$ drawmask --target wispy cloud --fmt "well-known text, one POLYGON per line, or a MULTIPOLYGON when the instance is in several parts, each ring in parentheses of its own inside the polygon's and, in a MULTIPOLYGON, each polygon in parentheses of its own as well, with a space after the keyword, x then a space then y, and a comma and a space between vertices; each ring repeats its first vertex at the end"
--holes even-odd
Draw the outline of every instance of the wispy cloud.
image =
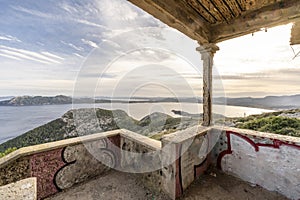
POLYGON ((21 61, 21 59, 15 56, 6 54, 4 53, 0 53, 0 57, 1 56, 12 59, 16 60, 21 61))
POLYGON ((21 6, 11 6, 14 10, 28 14, 39 17, 51 19, 52 18, 54 18, 54 15, 47 13, 32 9, 25 8, 21 6))
POLYGON ((51 57, 56 59, 63 60, 65 59, 57 55, 47 52, 41 52, 43 55, 51 57))
POLYGON ((49 55, 45 55, 45 52, 44 53, 39 53, 22 49, 20 49, 9 47, 2 45, 0 45, 0 51, 2 56, 9 57, 15 59, 25 59, 41 63, 46 64, 61 64, 61 60, 64 58, 54 58, 55 55, 47 53, 49 55))
POLYGON ((104 30, 109 30, 107 27, 100 24, 95 23, 87 20, 79 19, 73 19, 75 22, 87 25, 92 26, 99 28, 106 29, 104 30))
POLYGON ((74 53, 72 54, 80 58, 85 58, 83 56, 77 53, 74 53))
POLYGON ((99 46, 94 42, 89 40, 83 39, 81 39, 82 42, 94 48, 99 48, 99 46))
POLYGON ((5 36, 1 35, 3 36, 0 35, 0 40, 9 41, 17 42, 21 42, 22 41, 17 38, 10 35, 3 35, 5 36))
POLYGON ((30 9, 19 6, 12 6, 13 9, 17 11, 32 15, 37 17, 54 20, 58 20, 73 21, 77 23, 95 27, 104 29, 105 30, 109 30, 107 27, 98 23, 93 22, 83 18, 84 14, 88 13, 88 7, 80 12, 74 7, 73 8, 69 5, 65 4, 64 5, 62 8, 70 13, 72 15, 64 15, 64 13, 55 14, 55 15, 51 13, 42 12, 38 10, 30 9))
POLYGON ((75 44, 64 42, 66 41, 61 41, 61 43, 73 48, 74 49, 78 51, 84 51, 84 48, 79 46, 73 45, 75 44))
POLYGON ((60 8, 61 8, 69 13, 76 13, 79 11, 75 8, 77 7, 72 6, 69 4, 65 2, 59 2, 59 4, 60 8))

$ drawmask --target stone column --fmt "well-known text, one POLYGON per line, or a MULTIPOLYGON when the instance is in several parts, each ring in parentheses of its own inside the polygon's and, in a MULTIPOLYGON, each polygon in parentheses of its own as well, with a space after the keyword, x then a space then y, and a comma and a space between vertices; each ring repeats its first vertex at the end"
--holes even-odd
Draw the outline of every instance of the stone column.
POLYGON ((210 44, 206 44, 199 46, 196 50, 200 52, 201 56, 201 58, 203 61, 203 121, 202 125, 205 126, 210 126, 212 122, 212 75, 213 59, 214 55, 219 48, 216 44, 212 43, 208 43, 210 44))

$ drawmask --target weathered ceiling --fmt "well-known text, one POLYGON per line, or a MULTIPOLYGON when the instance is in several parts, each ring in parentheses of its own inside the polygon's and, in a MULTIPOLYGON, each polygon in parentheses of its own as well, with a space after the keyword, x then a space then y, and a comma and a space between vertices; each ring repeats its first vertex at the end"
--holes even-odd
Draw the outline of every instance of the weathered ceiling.
POLYGON ((263 28, 268 28, 300 20, 300 0, 128 0, 168 25, 178 30, 202 44, 209 43, 215 43, 230 39, 254 32, 261 30, 263 28))

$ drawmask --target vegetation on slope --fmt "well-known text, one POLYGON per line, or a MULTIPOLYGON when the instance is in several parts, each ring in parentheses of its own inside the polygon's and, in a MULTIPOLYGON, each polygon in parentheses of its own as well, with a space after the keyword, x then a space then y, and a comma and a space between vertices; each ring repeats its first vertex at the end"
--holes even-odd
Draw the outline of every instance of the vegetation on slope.
POLYGON ((270 117, 254 119, 237 124, 236 127, 244 129, 257 130, 257 131, 273 133, 298 137, 300 137, 300 121, 299 119, 284 117, 272 116, 274 117, 270 117))
POLYGON ((61 119, 56 119, 42 126, 38 127, 19 136, 0 145, 0 152, 4 152, 6 149, 14 147, 19 148, 32 145, 45 143, 64 139, 64 134, 66 131, 65 127, 66 123, 61 119))
POLYGON ((300 117, 300 110, 290 110, 288 111, 281 111, 269 113, 265 113, 260 115, 254 115, 244 118, 237 118, 233 120, 233 122, 237 128, 248 129, 253 130, 278 134, 292 136, 296 137, 300 137, 300 119, 295 117, 289 117, 295 115, 299 115, 300 117))
POLYGON ((3 153, 0 153, 0 158, 1 158, 15 151, 16 150, 18 149, 15 147, 14 148, 10 148, 6 149, 3 153))

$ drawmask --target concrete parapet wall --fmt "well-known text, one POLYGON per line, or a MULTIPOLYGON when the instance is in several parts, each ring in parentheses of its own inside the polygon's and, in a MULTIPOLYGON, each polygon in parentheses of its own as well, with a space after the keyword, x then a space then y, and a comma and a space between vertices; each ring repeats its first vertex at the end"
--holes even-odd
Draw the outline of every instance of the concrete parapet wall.
POLYGON ((0 187, 0 199, 5 200, 36 200, 37 198, 37 182, 36 178, 27 178, 29 179, 24 179, 15 183, 13 183, 3 186, 0 187))
POLYGON ((33 177, 37 178, 37 199, 42 199, 52 195, 64 189, 70 188, 75 184, 85 181, 102 173, 110 169, 109 167, 101 163, 98 158, 96 160, 95 156, 100 155, 111 163, 118 164, 118 156, 113 156, 119 152, 112 152, 111 149, 116 149, 111 147, 114 142, 119 146, 118 140, 120 140, 120 130, 114 131, 65 140, 39 145, 27 147, 19 149, 5 157, 0 159, 0 185, 6 185, 26 178, 33 177), (97 149, 97 153, 90 151, 90 147, 96 147, 92 149, 97 149), (107 151, 111 154, 106 154, 107 151))
POLYGON ((300 139, 292 137, 226 127, 205 127, 197 126, 162 137, 162 142, 125 130, 119 130, 102 133, 19 149, 5 157, 0 159, 0 186, 10 184, 31 177, 36 178, 37 186, 37 199, 42 199, 69 188, 76 184, 86 181, 105 172, 111 168, 135 174, 140 177, 148 188, 158 192, 165 192, 173 199, 180 197, 193 181, 198 178, 207 170, 209 166, 214 164, 224 171, 251 183, 259 185, 269 190, 278 192, 292 199, 300 199, 300 158, 300 139))
POLYGON ((152 167, 145 163, 155 164, 152 159, 156 158, 156 166, 160 166, 160 154, 161 142, 149 138, 126 130, 117 130, 108 132, 70 139, 39 145, 27 147, 19 149, 5 157, 0 159, 0 186, 10 184, 20 180, 32 177, 36 177, 37 181, 37 199, 43 199, 73 186, 74 185, 88 180, 103 173, 112 168, 133 173, 139 173, 147 186, 157 191, 160 191, 161 177, 161 173, 160 168, 156 170, 152 171, 152 167), (145 170, 144 166, 148 166, 150 168, 145 170), (155 152, 155 156, 151 155, 151 152, 155 152), (149 156, 144 154, 149 152, 149 156), (145 161, 144 165, 141 161, 145 161))
POLYGON ((226 127, 204 127, 198 126, 168 135, 162 139, 162 147, 163 183, 164 191, 170 195, 173 199, 180 197, 193 181, 198 178, 211 165, 215 165, 227 173, 243 180, 262 187, 268 190, 278 192, 291 199, 300 200, 300 158, 300 138, 293 137, 241 129, 226 127), (170 164, 166 167, 163 162, 170 164))
POLYGON ((209 141, 208 130, 211 128, 205 127, 197 126, 176 133, 165 136, 162 141, 162 167, 163 177, 163 188, 166 193, 173 199, 180 197, 193 181, 199 177, 210 165, 209 146, 208 139, 209 141))
POLYGON ((225 127, 227 128, 222 128, 222 133, 216 146, 214 149, 214 156, 216 159, 217 166, 228 174, 238 177, 245 181, 261 186, 266 189, 271 191, 275 191, 280 193, 291 199, 299 200, 300 196, 300 138, 272 134, 240 129, 225 127))
POLYGON ((121 162, 120 169, 123 171, 133 173, 140 177, 147 188, 148 188, 155 192, 162 192, 162 186, 161 153, 161 142, 149 138, 144 136, 139 135, 139 134, 124 130, 121 135, 121 162))

